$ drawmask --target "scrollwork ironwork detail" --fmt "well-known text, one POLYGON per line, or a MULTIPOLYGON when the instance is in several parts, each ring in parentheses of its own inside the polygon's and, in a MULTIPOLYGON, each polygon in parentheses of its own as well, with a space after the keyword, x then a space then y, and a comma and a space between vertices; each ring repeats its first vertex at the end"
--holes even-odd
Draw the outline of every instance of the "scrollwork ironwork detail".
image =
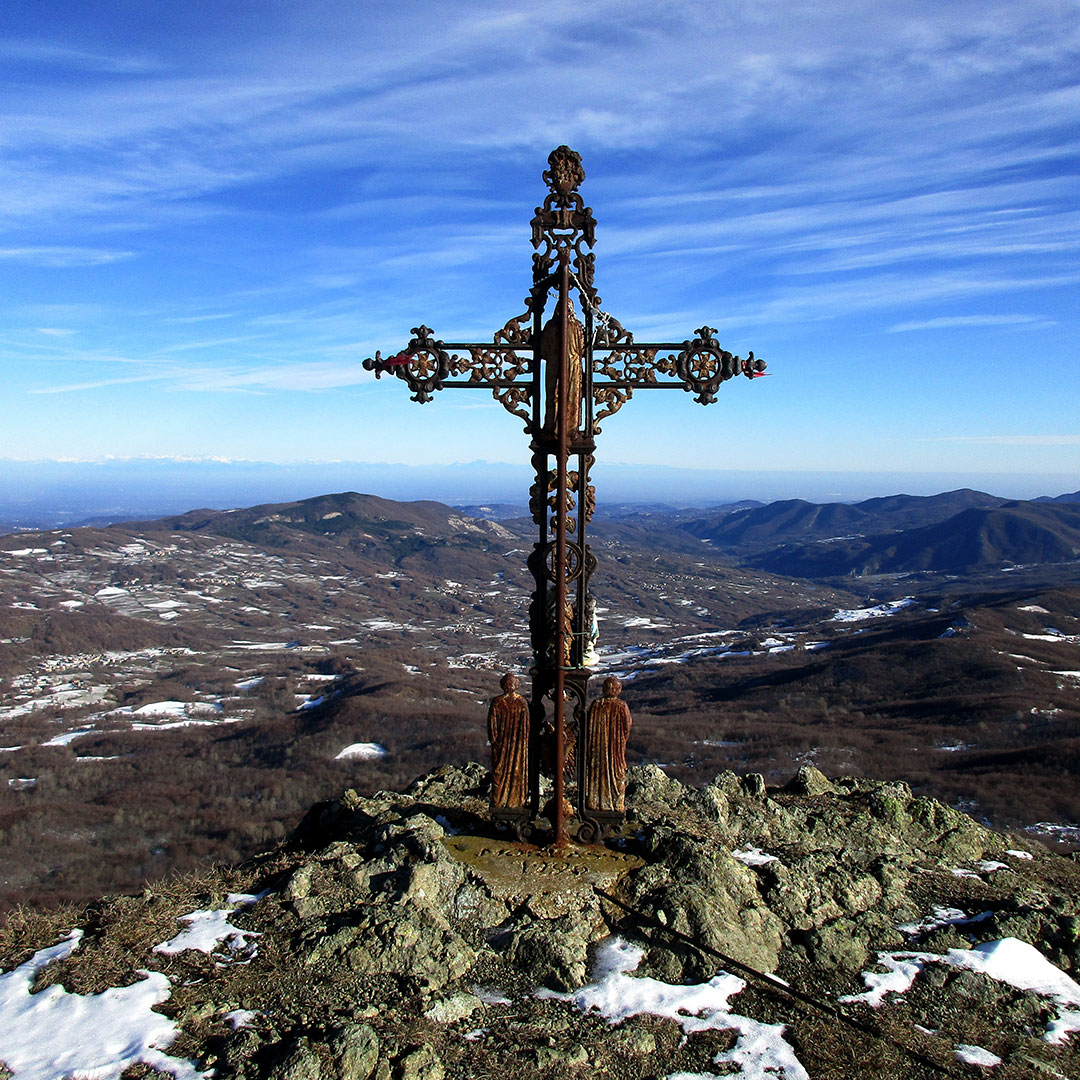
MULTIPOLYGON (((509 412, 525 421, 527 430, 532 418, 531 411, 532 385, 529 381, 515 382, 523 375, 528 374, 532 357, 519 355, 515 352, 502 349, 487 349, 482 346, 473 346, 468 357, 453 357, 451 363, 451 373, 465 375, 469 383, 491 386, 493 397, 509 412)), ((531 303, 527 300, 528 310, 509 321, 493 335, 493 345, 529 348, 532 344, 532 330, 527 324, 531 316, 531 303)))
POLYGON ((367 370, 374 370, 377 379, 385 372, 391 372, 406 383, 413 392, 412 400, 422 403, 431 402, 433 393, 441 389, 451 370, 451 359, 442 341, 433 338, 431 328, 423 325, 412 328, 413 337, 403 351, 395 356, 384 359, 378 351, 373 359, 365 359, 362 366, 367 370))
POLYGON ((704 326, 694 331, 697 336, 693 341, 685 341, 682 349, 675 358, 676 375, 684 382, 684 389, 695 394, 695 400, 704 405, 712 403, 716 400, 715 394, 721 383, 742 372, 743 360, 721 347, 715 337, 715 328, 704 326))

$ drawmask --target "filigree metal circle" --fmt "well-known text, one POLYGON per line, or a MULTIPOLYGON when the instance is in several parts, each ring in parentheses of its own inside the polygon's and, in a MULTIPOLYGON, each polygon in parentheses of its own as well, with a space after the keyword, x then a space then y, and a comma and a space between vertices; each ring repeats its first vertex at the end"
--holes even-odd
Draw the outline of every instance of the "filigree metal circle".
MULTIPOLYGON (((583 563, 581 549, 576 543, 568 541, 566 545, 566 576, 568 581, 575 580, 581 573, 583 563)), ((555 567, 556 563, 556 544, 553 542, 548 544, 545 556, 545 563, 549 580, 555 581, 556 577, 555 567)))

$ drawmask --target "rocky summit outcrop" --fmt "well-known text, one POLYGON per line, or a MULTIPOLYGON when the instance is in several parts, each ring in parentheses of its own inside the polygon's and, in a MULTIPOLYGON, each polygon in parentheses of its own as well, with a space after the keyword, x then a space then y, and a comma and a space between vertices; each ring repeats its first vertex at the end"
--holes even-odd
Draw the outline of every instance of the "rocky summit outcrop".
POLYGON ((0 939, 4 979, 32 969, 35 992, 54 986, 84 996, 164 975, 171 990, 156 1010, 173 1020, 172 1069, 148 1054, 131 1058, 124 1078, 172 1074, 256 1080, 437 1080, 463 1078, 716 1076, 929 1077, 998 1069, 1001 1076, 1080 1076, 1079 1003, 1068 996, 1080 972, 1080 864, 1025 840, 999 835, 941 803, 914 795, 905 784, 826 776, 805 766, 783 790, 767 789, 761 776, 724 773, 702 789, 688 788, 651 765, 631 769, 626 827, 606 844, 555 851, 513 841, 486 821, 488 773, 476 765, 436 770, 402 793, 346 794, 313 807, 284 846, 247 864, 68 912, 11 918, 0 939), (1054 964, 1062 982, 1026 985, 974 960, 987 942, 1015 942, 1013 954, 1054 964), (729 1012, 680 995, 720 991, 723 971, 742 976, 746 987, 728 981, 729 1012), (41 954, 77 924, 84 936, 64 954, 41 954), (868 990, 900 969, 911 977, 874 997, 868 990))

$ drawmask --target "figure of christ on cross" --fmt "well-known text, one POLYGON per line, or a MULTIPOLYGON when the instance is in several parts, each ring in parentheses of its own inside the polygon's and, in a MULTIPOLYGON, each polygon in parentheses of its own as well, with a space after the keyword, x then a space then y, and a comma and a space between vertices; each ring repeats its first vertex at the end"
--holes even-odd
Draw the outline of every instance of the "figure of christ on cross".
MULTIPOLYGON (((551 152, 543 178, 550 190, 532 219, 533 283, 522 314, 510 319, 488 342, 443 342, 421 324, 404 350, 384 359, 379 352, 363 364, 377 376, 389 371, 409 386, 413 400, 423 404, 444 388, 488 389, 505 408, 525 422, 535 475, 529 507, 539 535, 527 562, 535 582, 529 616, 532 653, 528 754, 513 754, 512 776, 499 781, 499 790, 528 791, 522 806, 495 806, 493 788, 493 814, 520 828, 540 812, 540 742, 547 731, 553 743, 551 822, 555 846, 567 843, 567 734, 581 733, 587 718, 587 686, 595 661, 595 601, 588 587, 596 562, 585 536, 595 505, 595 492, 589 481, 601 422, 618 411, 636 390, 682 389, 703 405, 712 403, 721 384, 739 374, 752 379, 764 373, 765 364, 750 352, 745 360, 721 348, 711 327, 700 327, 691 341, 640 343, 603 309, 594 285, 594 216, 577 189, 585 177, 579 154, 563 145, 551 152), (546 323, 543 316, 551 299, 555 301, 546 323)), ((624 810, 586 806, 584 777, 591 768, 584 755, 577 754, 577 812, 581 820, 577 839, 596 839, 624 810)), ((610 772, 611 762, 594 763, 610 772)))

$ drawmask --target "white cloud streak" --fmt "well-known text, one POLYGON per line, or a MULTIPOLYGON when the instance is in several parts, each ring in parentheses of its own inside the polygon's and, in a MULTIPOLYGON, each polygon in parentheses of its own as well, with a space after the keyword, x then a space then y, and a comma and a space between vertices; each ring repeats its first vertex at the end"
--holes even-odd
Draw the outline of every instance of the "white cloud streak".
POLYGON ((926 330, 953 329, 963 329, 990 326, 1029 326, 1033 324, 1042 325, 1051 324, 1051 321, 1039 316, 1015 314, 986 315, 948 316, 919 321, 906 322, 895 324, 887 328, 888 333, 897 333, 926 330))

